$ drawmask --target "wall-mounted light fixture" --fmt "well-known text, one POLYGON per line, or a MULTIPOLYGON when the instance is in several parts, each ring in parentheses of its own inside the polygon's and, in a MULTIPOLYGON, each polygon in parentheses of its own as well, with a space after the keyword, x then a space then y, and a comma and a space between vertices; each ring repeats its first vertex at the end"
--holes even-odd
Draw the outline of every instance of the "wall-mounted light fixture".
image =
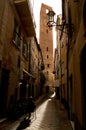
MULTIPOLYGON (((71 27, 72 29, 73 24, 67 23, 65 23, 65 21, 61 23, 63 24, 57 24, 54 20, 55 12, 53 10, 49 10, 47 14, 47 21, 48 19, 47 24, 49 28, 55 26, 59 27, 56 29, 60 29, 59 30, 63 31, 64 27, 68 29, 67 30, 71 27)), ((63 32, 65 33, 69 32, 67 31, 68 32, 63 32)))
POLYGON ((47 17, 48 22, 47 23, 48 27, 52 27, 56 25, 55 21, 54 23, 54 18, 55 12, 51 10, 49 12, 48 10, 47 17))

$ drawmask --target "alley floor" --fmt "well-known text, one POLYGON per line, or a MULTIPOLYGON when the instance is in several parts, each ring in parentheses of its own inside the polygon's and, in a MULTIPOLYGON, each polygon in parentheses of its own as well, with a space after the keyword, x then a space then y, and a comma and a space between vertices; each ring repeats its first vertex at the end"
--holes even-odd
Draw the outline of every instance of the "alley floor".
POLYGON ((67 118, 67 114, 65 109, 61 107, 63 106, 61 105, 59 100, 56 100, 56 99, 52 97, 48 97, 45 101, 44 99, 43 102, 36 108, 36 112, 32 113, 30 125, 23 129, 18 129, 18 127, 20 123, 23 119, 25 117, 23 117, 18 120, 14 122, 9 121, 8 124, 9 125, 2 125, 4 126, 0 127, 0 130, 72 130, 72 127, 70 122, 67 118))

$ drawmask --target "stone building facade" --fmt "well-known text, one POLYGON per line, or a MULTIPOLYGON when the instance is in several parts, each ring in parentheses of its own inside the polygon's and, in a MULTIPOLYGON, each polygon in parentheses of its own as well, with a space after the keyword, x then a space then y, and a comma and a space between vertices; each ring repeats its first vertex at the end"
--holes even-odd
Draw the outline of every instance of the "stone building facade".
MULTIPOLYGON (((63 99, 64 99, 63 102, 66 108, 67 108, 68 114, 69 119, 74 123, 75 130, 85 130, 86 128, 86 89, 86 82, 85 78, 86 68, 85 70, 86 62, 86 23, 86 0, 71 0, 73 1, 66 0, 62 0, 62 22, 63 26, 61 34, 60 41, 58 42, 63 42, 63 46, 66 46, 65 50, 67 51, 62 52, 63 48, 61 48, 62 55, 67 55, 66 56, 65 62, 66 64, 66 73, 64 73, 66 78, 65 82, 64 83, 65 85, 61 94, 63 99), (63 53, 65 52, 65 54, 63 53)), ((65 65, 63 66, 64 68, 65 66, 65 65)), ((61 58, 63 59, 62 56, 61 58)))
POLYGON ((30 57, 29 61, 30 59, 29 72, 33 77, 30 77, 30 82, 31 90, 30 90, 32 95, 35 99, 39 97, 40 95, 41 97, 42 91, 42 87, 41 83, 43 79, 40 78, 41 75, 44 68, 44 66, 42 54, 40 47, 40 45, 39 45, 36 37, 31 37, 30 40, 31 44, 30 45, 30 54, 29 57, 30 57))
MULTIPOLYGON (((32 53, 33 48, 30 48, 30 45, 33 45, 33 41, 34 37, 36 37, 35 30, 35 26, 34 19, 33 15, 32 8, 30 1, 14 0, 1 0, 0 3, 0 107, 0 118, 6 117, 8 113, 10 107, 15 107, 18 100, 22 99, 26 99, 30 96, 32 95, 31 88, 30 87, 31 80, 34 81, 34 83, 35 86, 35 82, 34 80, 35 78, 33 74, 33 72, 37 71, 37 76, 38 74, 38 67, 39 69, 38 58, 39 60, 38 52, 38 50, 40 54, 41 52, 42 51, 38 49, 37 44, 38 44, 37 41, 34 40, 35 42, 34 46, 33 46, 35 51, 34 52, 31 57, 30 52, 31 51, 32 53), (33 57, 33 60, 31 60, 29 59, 33 57), (32 62, 31 61, 34 61, 34 63, 32 62), (34 68, 33 66, 34 64, 34 68)), ((35 96, 36 96, 37 91, 34 90, 35 96)), ((39 82, 37 80, 37 83, 36 84, 39 82)))

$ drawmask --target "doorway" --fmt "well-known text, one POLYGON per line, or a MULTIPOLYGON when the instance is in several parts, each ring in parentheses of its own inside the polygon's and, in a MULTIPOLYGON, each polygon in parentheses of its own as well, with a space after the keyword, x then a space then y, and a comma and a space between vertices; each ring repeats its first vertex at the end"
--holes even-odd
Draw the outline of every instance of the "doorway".
POLYGON ((9 77, 9 70, 8 70, 4 68, 2 68, 1 81, 0 94, 0 118, 4 117, 5 115, 6 117, 7 103, 7 97, 8 91, 9 77))

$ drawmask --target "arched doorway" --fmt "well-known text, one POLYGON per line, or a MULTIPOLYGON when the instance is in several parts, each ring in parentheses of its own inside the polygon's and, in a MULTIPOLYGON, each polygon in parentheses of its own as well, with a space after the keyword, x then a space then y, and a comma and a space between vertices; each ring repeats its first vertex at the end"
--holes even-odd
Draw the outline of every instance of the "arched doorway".
POLYGON ((82 50, 80 60, 80 64, 81 76, 81 80, 82 94, 82 107, 83 111, 82 109, 83 115, 83 121, 84 129, 86 129, 86 43, 84 47, 82 50))

